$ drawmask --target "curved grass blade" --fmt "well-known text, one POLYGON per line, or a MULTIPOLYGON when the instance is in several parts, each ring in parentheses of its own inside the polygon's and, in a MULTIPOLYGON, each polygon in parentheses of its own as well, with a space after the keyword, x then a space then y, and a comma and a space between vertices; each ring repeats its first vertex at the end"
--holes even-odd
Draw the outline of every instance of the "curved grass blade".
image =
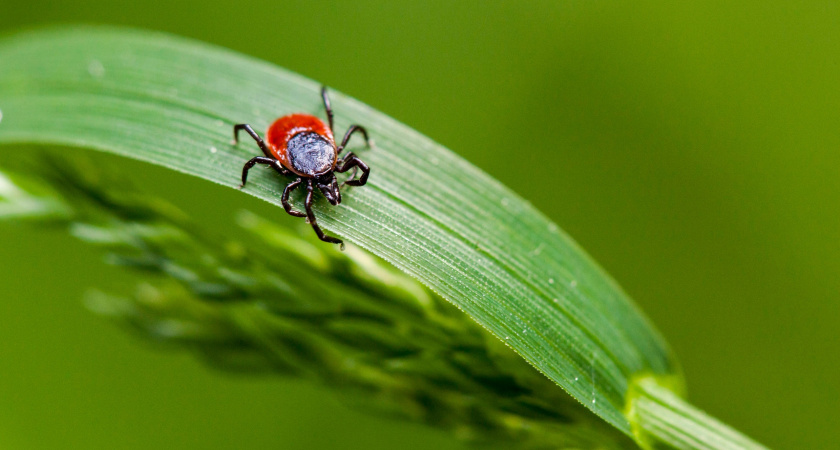
MULTIPOLYGON (((376 143, 374 150, 361 152, 373 171, 367 187, 345 191, 345 201, 337 208, 319 200, 315 210, 323 227, 385 259, 450 300, 595 413, 628 435, 633 432, 623 412, 631 378, 643 373, 679 378, 679 368, 667 345, 617 284, 556 226, 524 200, 454 154, 411 129, 340 93, 332 92, 337 130, 344 130, 352 122, 366 125, 376 143)), ((64 28, 12 36, 0 44, 0 143, 45 143, 93 148, 154 163, 235 188, 243 162, 255 154, 254 145, 230 145, 232 124, 246 122, 262 130, 276 117, 293 112, 323 114, 316 83, 269 64, 204 44, 163 34, 107 28, 64 28)), ((276 205, 281 204, 276 173, 254 172, 245 191, 276 205)))
POLYGON ((713 450, 763 449, 761 445, 693 407, 664 387, 669 384, 669 380, 664 380, 649 376, 643 376, 634 380, 628 395, 628 408, 627 415, 633 425, 633 430, 636 440, 642 447, 652 449, 669 448, 713 450))

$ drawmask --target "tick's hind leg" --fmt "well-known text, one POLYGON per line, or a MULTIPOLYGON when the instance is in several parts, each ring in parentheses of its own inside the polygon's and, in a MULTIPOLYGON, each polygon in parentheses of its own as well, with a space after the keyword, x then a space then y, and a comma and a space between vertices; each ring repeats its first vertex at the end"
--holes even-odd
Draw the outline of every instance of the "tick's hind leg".
POLYGON ((371 144, 368 134, 365 128, 359 125, 351 125, 345 134, 339 146, 338 145, 337 153, 339 154, 343 151, 353 134, 357 132, 361 132, 366 142, 367 147, 370 148, 371 144))
POLYGON ((240 130, 245 130, 256 142, 266 157, 272 157, 271 153, 263 140, 253 129, 249 124, 235 124, 234 127, 234 135, 233 144, 236 145, 238 144, 238 134, 240 130))
POLYGON ((333 127, 333 113, 331 105, 326 86, 322 86, 321 91, 322 98, 324 105, 330 129, 334 134, 333 127))
POLYGON ((297 217, 307 217, 304 213, 293 209, 289 201, 289 196, 292 191, 300 185, 304 181, 300 178, 297 178, 296 180, 290 183, 285 187, 281 197, 281 201, 284 208, 286 212, 290 215, 297 217))
POLYGON ((320 239, 325 242, 344 245, 342 240, 325 234, 317 224, 317 221, 311 208, 313 199, 314 186, 311 179, 307 181, 307 193, 305 203, 306 215, 309 223, 320 239))

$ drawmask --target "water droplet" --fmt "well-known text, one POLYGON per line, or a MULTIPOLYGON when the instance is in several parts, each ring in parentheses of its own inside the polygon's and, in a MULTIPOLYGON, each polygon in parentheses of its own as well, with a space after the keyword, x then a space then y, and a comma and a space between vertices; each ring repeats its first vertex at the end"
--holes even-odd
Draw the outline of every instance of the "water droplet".
POLYGON ((527 329, 523 329, 523 334, 527 334, 527 329))
POLYGON ((558 230, 558 226, 553 223, 549 223, 548 227, 548 231, 552 233, 556 233, 558 230))
POLYGON ((511 338, 508 336, 506 336, 505 339, 508 340, 511 338))
POLYGON ((592 399, 592 403, 595 404, 596 403, 596 399, 592 399))
POLYGON ((554 280, 553 278, 549 278, 548 282, 550 283, 548 284, 554 284, 554 280))
POLYGON ((2 121, 3 115, 2 110, 0 110, 0 122, 2 121))
POLYGON ((210 148, 210 152, 212 153, 216 153, 218 151, 216 147, 212 146, 210 148))
POLYGON ((105 74, 105 69, 101 62, 97 60, 94 60, 89 63, 87 68, 90 75, 95 78, 102 78, 105 74))
POLYGON ((578 379, 580 378, 576 377, 574 379, 575 382, 579 380, 578 379))
POLYGON ((559 303, 559 299, 555 298, 553 299, 554 303, 560 304, 559 303))

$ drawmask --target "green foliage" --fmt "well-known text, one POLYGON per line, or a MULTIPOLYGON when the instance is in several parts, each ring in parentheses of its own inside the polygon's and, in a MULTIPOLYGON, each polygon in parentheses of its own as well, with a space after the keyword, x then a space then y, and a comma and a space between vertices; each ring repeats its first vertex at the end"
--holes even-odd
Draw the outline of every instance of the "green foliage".
POLYGON ((633 425, 633 431, 638 443, 645 448, 672 448, 714 450, 719 449, 739 449, 762 448, 759 444, 700 411, 693 408, 666 388, 671 380, 663 380, 648 376, 644 376, 634 380, 629 397, 627 415, 633 425))
MULTIPOLYGON (((338 389, 348 402, 361 408, 445 428, 469 442, 535 448, 633 448, 631 440, 595 416, 453 306, 381 260, 350 244, 344 252, 320 243, 305 225, 294 231, 282 228, 246 210, 239 213, 236 221, 245 232, 243 236, 221 236, 199 226, 166 202, 136 193, 113 177, 105 177, 92 166, 50 154, 43 157, 54 163, 36 168, 37 179, 0 173, 1 205, 9 210, 31 204, 50 205, 50 215, 46 206, 29 212, 29 218, 64 226, 74 237, 108 250, 107 262, 135 270, 144 276, 134 295, 126 298, 93 291, 85 301, 93 311, 111 317, 150 339, 193 349, 209 364, 222 370, 252 373, 271 373, 310 379, 338 389), (14 184, 30 186, 28 192, 14 184)), ((0 208, 0 219, 21 219, 21 213, 3 214, 0 208)))
MULTIPOLYGON (((348 191, 340 208, 317 204, 316 211, 324 227, 377 255, 425 284, 466 313, 466 317, 379 263, 366 264, 361 252, 336 253, 245 213, 239 221, 265 239, 261 246, 218 247, 219 238, 203 235, 152 204, 114 201, 107 190, 81 188, 66 191, 89 195, 98 208, 118 216, 104 224, 83 220, 74 222, 73 233, 86 240, 139 252, 115 257, 115 262, 161 273, 180 283, 142 288, 133 300, 96 295, 90 301, 98 310, 109 311, 154 334, 195 343, 214 362, 226 367, 266 367, 280 372, 312 376, 332 384, 383 393, 403 414, 477 437, 513 436, 516 429, 536 430, 536 445, 575 445, 592 440, 599 423, 581 413, 580 403, 644 446, 653 441, 639 438, 638 429, 657 432, 641 423, 659 415, 631 414, 637 399, 634 380, 643 375, 669 380, 676 393, 681 391, 680 371, 665 343, 617 285, 568 237, 526 202, 450 152, 391 119, 337 93, 333 96, 339 130, 351 120, 369 126, 377 147, 363 157, 375 168, 368 187, 348 191), (289 255, 285 260, 244 258, 267 244, 289 255), (494 338, 506 344, 549 379, 524 366, 494 338), (522 421, 547 421, 557 431, 548 433, 522 421), (577 402, 564 397, 548 380, 564 388, 577 402), (467 315, 496 337, 489 340, 467 315), (470 403, 486 396, 479 409, 470 403), (337 283, 320 282, 327 275, 337 283)), ((98 29, 70 29, 22 35, 0 44, 0 142, 59 144, 99 149, 151 162, 230 186, 252 150, 228 144, 232 123, 248 122, 262 129, 277 115, 295 111, 319 112, 318 85, 272 66, 205 45, 156 34, 98 29)), ((279 205, 275 174, 259 173, 249 180, 248 193, 279 205)), ((659 441, 680 448, 688 441, 657 433, 659 441)), ((602 445, 621 443, 604 431, 602 445)))

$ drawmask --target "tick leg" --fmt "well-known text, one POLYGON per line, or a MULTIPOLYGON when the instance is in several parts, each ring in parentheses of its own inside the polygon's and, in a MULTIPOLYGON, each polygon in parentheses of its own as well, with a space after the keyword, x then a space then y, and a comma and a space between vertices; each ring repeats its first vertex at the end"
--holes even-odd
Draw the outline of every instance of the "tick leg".
POLYGON ((272 168, 282 175, 292 175, 293 173, 284 167, 282 165, 278 160, 274 160, 274 164, 272 164, 272 168))
POLYGON ((311 208, 312 204, 314 187, 311 179, 309 178, 307 186, 307 193, 305 201, 305 207, 308 221, 320 239, 325 242, 339 244, 343 244, 343 241, 337 238, 324 234, 324 233, 317 224, 317 221, 311 208))
POLYGON ((326 113, 328 120, 329 126, 331 131, 333 131, 333 113, 331 105, 326 86, 322 86, 321 93, 326 113))
POLYGON ((297 217, 304 217, 307 215, 302 212, 292 209, 292 207, 288 200, 291 192, 300 185, 301 185, 303 181, 301 178, 297 178, 296 180, 288 184, 285 188, 282 194, 281 199, 282 204, 286 212, 291 215, 297 217))
POLYGON ((263 140, 253 129, 249 124, 235 124, 234 127, 234 137, 233 144, 236 145, 238 144, 238 134, 240 130, 244 130, 255 140, 265 156, 271 158, 272 156, 268 148, 263 140))
POLYGON ((359 125, 351 125, 345 134, 337 150, 337 153, 340 154, 344 149, 353 134, 358 131, 362 133, 365 139, 367 147, 370 148, 371 144, 368 134, 365 128, 359 125))
POLYGON ((342 183, 351 186, 362 186, 366 184, 370 171, 369 167, 360 159, 355 154, 351 152, 344 157, 341 162, 341 166, 335 169, 336 172, 343 173, 352 168, 354 168, 354 172, 352 178, 342 183), (356 168, 360 169, 363 173, 359 179, 355 179, 355 170, 356 168))
POLYGON ((273 158, 259 157, 254 157, 245 164, 243 168, 242 175, 242 183, 239 188, 243 188, 246 183, 249 170, 256 164, 268 164, 273 166, 279 166, 279 162, 273 158))

